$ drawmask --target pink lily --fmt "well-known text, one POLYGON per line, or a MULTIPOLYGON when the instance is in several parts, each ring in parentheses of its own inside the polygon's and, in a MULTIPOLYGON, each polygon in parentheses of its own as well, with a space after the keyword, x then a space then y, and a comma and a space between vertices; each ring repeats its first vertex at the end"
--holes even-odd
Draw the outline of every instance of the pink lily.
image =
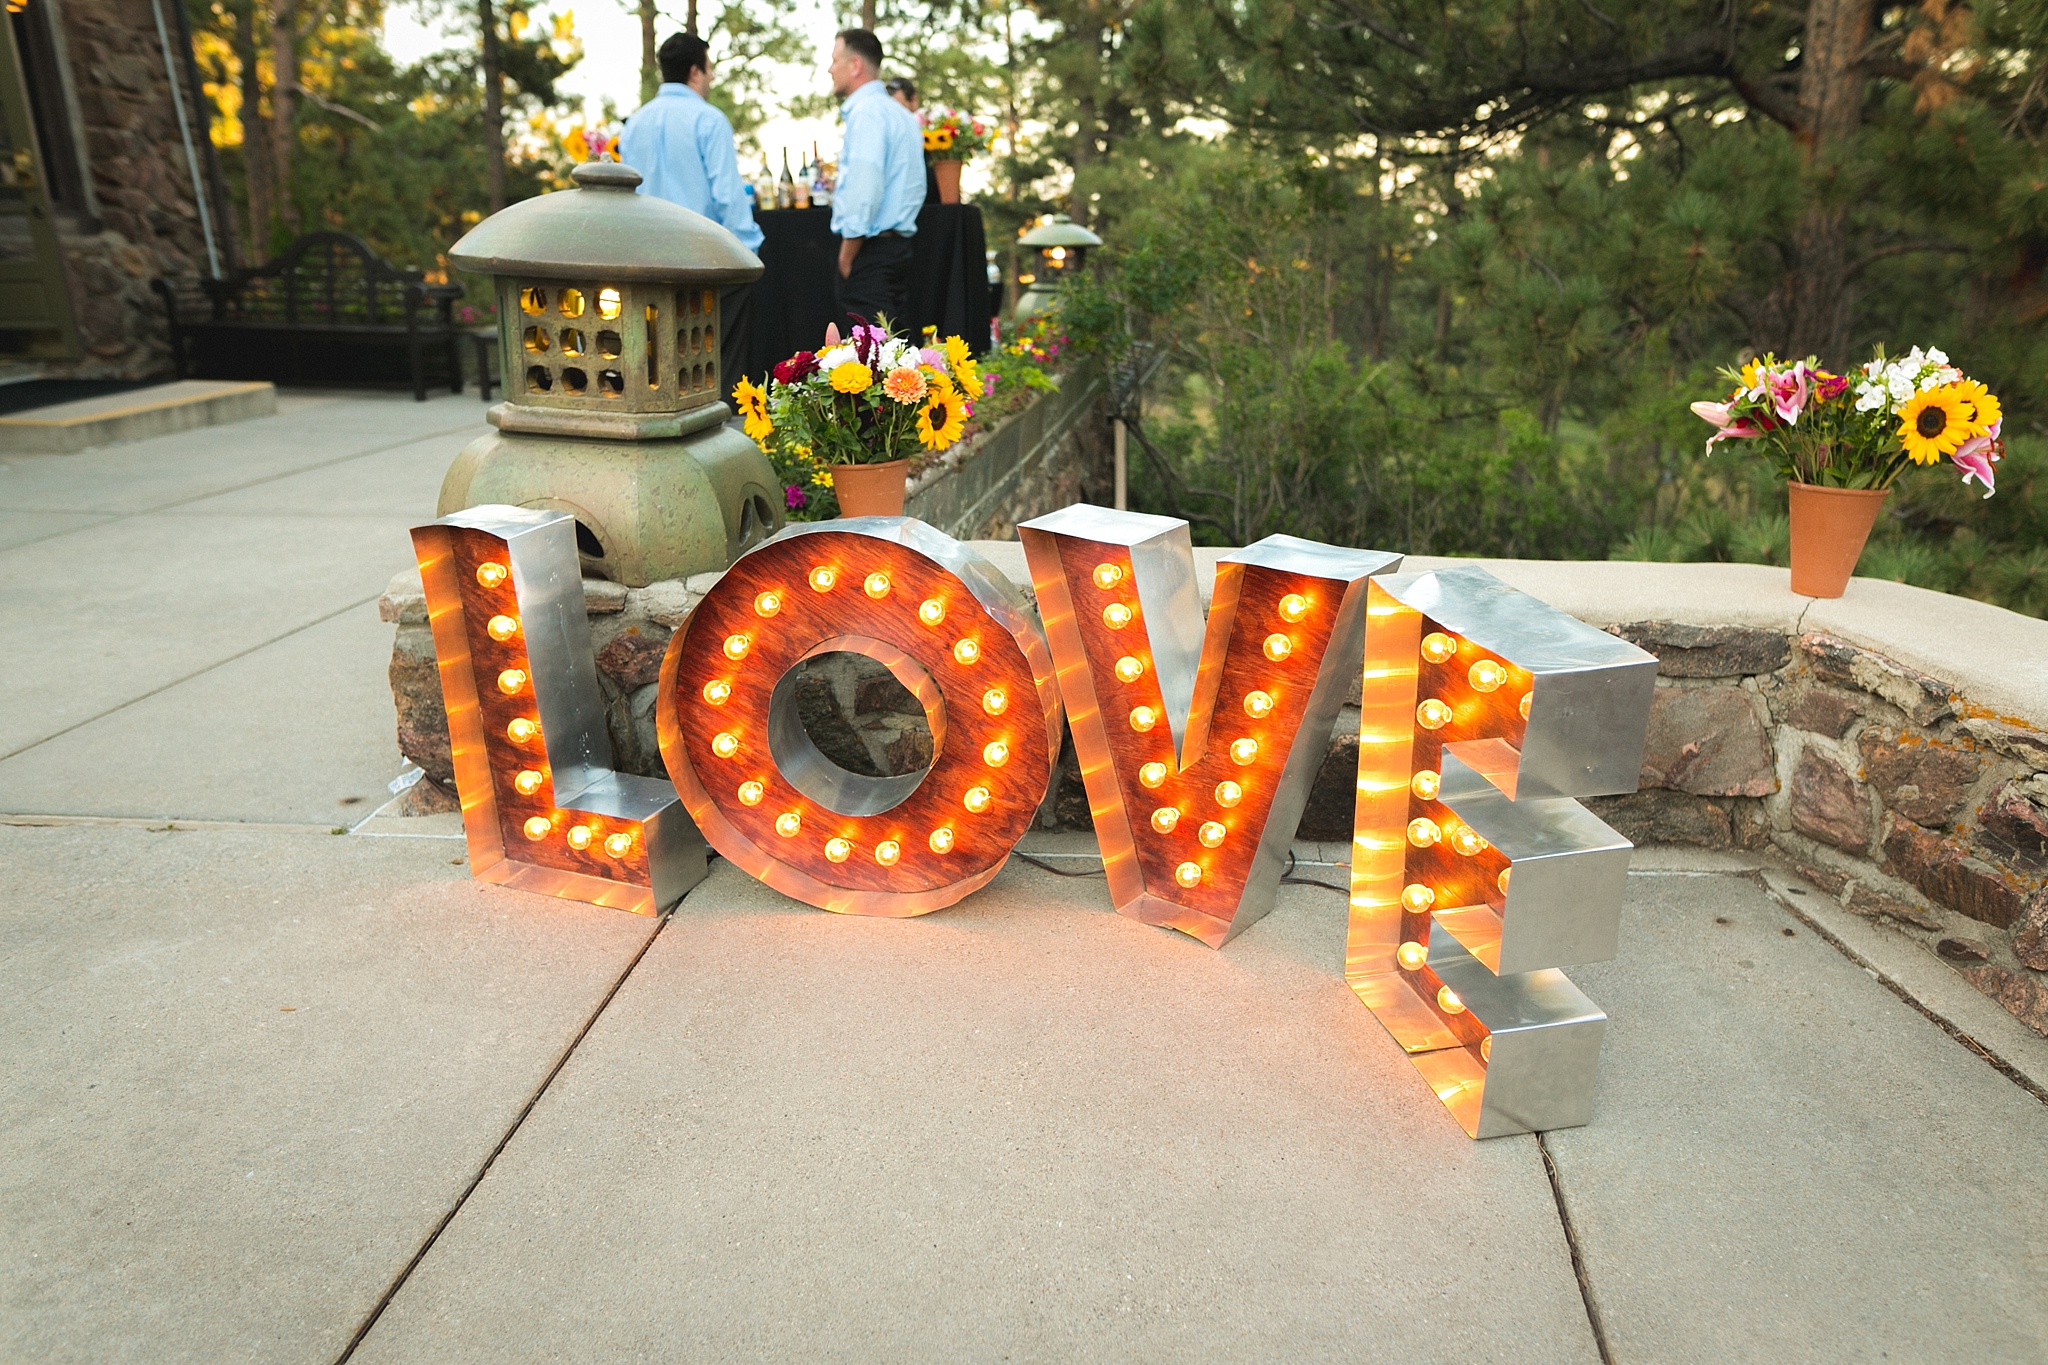
POLYGON ((1971 438, 1952 454, 1951 460, 1963 470, 1963 481, 1966 485, 1974 478, 1981 481, 1986 490, 1984 497, 1988 499, 1995 493, 1995 480, 1992 464, 2003 456, 1999 438, 2002 427, 2002 421, 1993 424, 1987 435, 1971 438))
POLYGON ((1788 424, 1795 424, 1809 397, 1809 371, 1803 362, 1798 362, 1788 370, 1768 376, 1765 382, 1777 415, 1788 424))
POLYGON ((830 348, 840 344, 841 338, 839 331, 835 323, 828 323, 824 340, 824 348, 830 348))
POLYGON ((1708 449, 1721 440, 1750 438, 1761 434, 1761 429, 1747 418, 1735 416, 1731 410, 1732 404, 1700 401, 1691 404, 1691 410, 1698 416, 1717 427, 1717 431, 1707 442, 1708 449))

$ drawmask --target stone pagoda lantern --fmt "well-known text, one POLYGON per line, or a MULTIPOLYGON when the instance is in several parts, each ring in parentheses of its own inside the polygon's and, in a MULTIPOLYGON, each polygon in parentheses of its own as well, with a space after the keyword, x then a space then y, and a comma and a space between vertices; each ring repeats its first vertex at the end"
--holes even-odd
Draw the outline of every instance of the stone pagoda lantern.
POLYGON ((1030 277, 1020 276, 1020 283, 1028 282, 1015 307, 1013 320, 1022 321, 1044 310, 1054 302, 1065 281, 1080 272, 1087 251, 1102 244, 1101 237, 1062 214, 1052 214, 1047 221, 1021 235, 1020 245, 1031 248, 1035 257, 1030 277))
POLYGON ((781 489, 771 464, 744 434, 725 425, 733 413, 724 398, 739 377, 720 373, 719 287, 760 277, 762 263, 721 225, 672 203, 634 192, 642 177, 628 165, 593 161, 574 168, 577 189, 528 199, 493 215, 464 236, 449 252, 456 268, 494 276, 504 401, 486 414, 496 429, 463 449, 443 480, 437 516, 488 503, 559 510, 573 515, 584 574, 635 586, 719 569, 783 524, 781 489))

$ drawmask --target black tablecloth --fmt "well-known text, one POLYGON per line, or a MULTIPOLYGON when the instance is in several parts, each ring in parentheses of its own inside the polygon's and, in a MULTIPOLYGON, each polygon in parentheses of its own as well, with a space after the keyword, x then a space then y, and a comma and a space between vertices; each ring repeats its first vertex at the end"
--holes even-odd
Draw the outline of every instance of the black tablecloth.
MULTIPOLYGON (((839 240, 830 230, 830 208, 757 212, 756 219, 765 237, 758 253, 766 271, 753 288, 748 373, 758 381, 777 363, 799 350, 814 350, 822 343, 825 326, 837 318, 833 288, 839 240)), ((936 325, 940 336, 959 335, 980 355, 987 350, 993 298, 987 282, 985 237, 981 215, 975 206, 928 203, 921 211, 913 244, 911 317, 902 320, 897 332, 917 337, 926 325, 936 325)))

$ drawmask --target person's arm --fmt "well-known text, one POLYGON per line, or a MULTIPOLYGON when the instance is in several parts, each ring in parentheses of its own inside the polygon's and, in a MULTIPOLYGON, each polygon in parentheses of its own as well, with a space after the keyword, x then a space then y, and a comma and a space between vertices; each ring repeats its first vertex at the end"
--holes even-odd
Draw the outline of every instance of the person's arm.
POLYGON ((843 144, 838 186, 834 193, 832 228, 842 239, 839 254, 839 268, 842 279, 847 276, 865 238, 873 235, 884 192, 883 178, 885 125, 881 119, 857 108, 848 118, 843 144))
POLYGON ((764 237, 747 204, 737 169, 736 145, 729 121, 715 108, 698 126, 698 152, 706 173, 713 217, 732 232, 748 249, 758 251, 764 237))

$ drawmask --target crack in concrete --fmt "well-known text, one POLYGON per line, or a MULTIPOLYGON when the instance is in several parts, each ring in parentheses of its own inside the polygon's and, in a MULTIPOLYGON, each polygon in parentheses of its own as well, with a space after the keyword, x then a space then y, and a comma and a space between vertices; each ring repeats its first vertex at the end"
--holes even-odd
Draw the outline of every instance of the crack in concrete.
POLYGON ((1602 1365, 1613 1365, 1614 1360, 1607 1336, 1605 1324, 1580 1249, 1577 1235, 1562 1187, 1560 1173, 1551 1153, 1544 1133, 1539 1131, 1535 1135, 1555 1204, 1588 1321, 1602 1365))

